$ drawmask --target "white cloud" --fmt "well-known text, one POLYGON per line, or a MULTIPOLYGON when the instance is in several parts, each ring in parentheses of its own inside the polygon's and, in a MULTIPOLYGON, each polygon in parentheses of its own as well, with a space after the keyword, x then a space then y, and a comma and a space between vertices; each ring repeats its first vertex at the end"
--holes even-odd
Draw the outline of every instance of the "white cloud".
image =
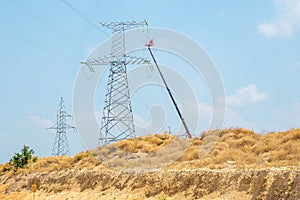
POLYGON ((267 22, 259 23, 257 26, 258 30, 263 34, 269 37, 279 36, 288 37, 292 37, 295 32, 300 26, 300 0, 274 0, 274 2, 276 9, 276 13, 272 20, 269 21, 271 22, 267 22))
POLYGON ((260 32, 267 36, 275 36, 277 34, 277 30, 278 31, 276 26, 272 24, 266 23, 260 23, 259 25, 258 23, 258 28, 260 32))
POLYGON ((250 104, 253 104, 259 101, 263 100, 267 98, 267 93, 258 89, 259 88, 255 85, 251 84, 244 87, 240 88, 236 90, 236 94, 229 96, 226 99, 226 103, 227 105, 236 106, 242 106, 250 104))
POLYGON ((54 123, 50 121, 52 120, 43 119, 42 117, 34 115, 29 115, 28 117, 30 121, 34 123, 34 124, 40 128, 48 128, 52 126, 53 126, 54 123))
POLYGON ((275 112, 274 112, 278 119, 278 121, 281 125, 283 127, 286 129, 291 128, 300 127, 300 103, 293 103, 295 104, 291 104, 287 109, 276 109, 275 112))
POLYGON ((256 131, 257 131, 259 127, 253 122, 246 119, 242 116, 228 107, 226 107, 226 111, 224 125, 225 128, 236 127, 241 127, 255 130, 256 131))
MULTIPOLYGON (((256 124, 246 119, 237 112, 231 109, 230 107, 226 106, 225 109, 225 116, 223 126, 222 128, 238 127, 244 127, 250 129, 254 129, 258 130, 258 128, 256 124)), ((203 124, 206 126, 201 126, 202 129, 206 130, 209 126, 210 121, 213 113, 213 107, 210 105, 204 102, 203 103, 199 103, 200 118, 201 124, 203 124)), ((220 128, 222 127, 211 127, 214 128, 220 128)))
MULTIPOLYGON (((199 115, 200 128, 199 126, 200 131, 206 130, 210 128, 214 129, 217 128, 221 128, 240 127, 244 127, 250 129, 258 130, 259 127, 253 122, 247 119, 243 116, 242 116, 237 112, 231 109, 230 107, 226 106, 225 109, 225 114, 223 123, 223 127, 220 126, 216 127, 210 127, 211 123, 210 125, 213 115, 214 107, 206 102, 200 102, 197 104, 199 111, 199 115)), ((196 104, 196 102, 191 102, 188 104, 195 108, 196 104)), ((196 121, 196 116, 192 115, 191 117, 195 118, 196 121)), ((189 126, 191 122, 190 120, 185 120, 189 122, 189 126)), ((184 117, 189 117, 188 115, 184 117)))

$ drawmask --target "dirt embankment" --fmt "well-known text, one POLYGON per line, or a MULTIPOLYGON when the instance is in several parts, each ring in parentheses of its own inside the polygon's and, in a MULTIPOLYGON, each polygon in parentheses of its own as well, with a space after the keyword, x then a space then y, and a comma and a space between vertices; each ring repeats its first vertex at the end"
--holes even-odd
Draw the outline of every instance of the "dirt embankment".
POLYGON ((120 172, 109 170, 74 170, 58 171, 47 173, 34 173, 16 176, 9 178, 2 176, 0 181, 2 185, 0 189, 1 190, 0 199, 32 199, 32 194, 30 193, 32 182, 38 185, 37 199, 108 199, 244 199, 300 199, 300 170, 295 168, 291 169, 285 168, 271 168, 269 169, 245 170, 227 169, 217 170, 203 169, 184 171, 175 171, 171 170, 163 171, 133 172, 120 172))
POLYGON ((300 199, 300 129, 293 129, 283 132, 275 132, 262 135, 246 129, 240 128, 236 129, 219 130, 204 132, 199 138, 187 139, 174 136, 166 133, 128 139, 89 151, 79 153, 73 157, 69 156, 41 158, 16 172, 11 171, 8 163, 0 166, 0 199, 32 200, 33 196, 31 189, 32 184, 36 183, 38 187, 35 199, 52 200, 94 200, 120 199, 133 200, 147 199, 151 200, 182 199, 231 199, 241 200, 254 199, 300 199))

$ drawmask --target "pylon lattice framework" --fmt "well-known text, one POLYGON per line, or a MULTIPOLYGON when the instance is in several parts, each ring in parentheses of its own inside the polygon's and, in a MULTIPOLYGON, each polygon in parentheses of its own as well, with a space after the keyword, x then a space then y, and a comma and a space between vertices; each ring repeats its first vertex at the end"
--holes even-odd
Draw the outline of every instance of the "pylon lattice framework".
POLYGON ((69 147, 66 132, 67 129, 75 129, 75 127, 71 126, 66 123, 67 117, 71 117, 65 110, 64 102, 63 97, 61 97, 59 106, 59 110, 57 112, 57 123, 53 126, 47 129, 55 129, 56 131, 56 133, 53 147, 52 151, 52 155, 56 156, 60 156, 67 155, 69 152, 69 147))
POLYGON ((110 65, 109 74, 102 118, 101 130, 98 144, 103 145, 126 138, 135 137, 135 130, 134 126, 131 102, 128 84, 127 72, 126 65, 143 64, 148 64, 151 62, 147 59, 126 55, 125 40, 125 30, 132 29, 141 26, 147 25, 146 21, 138 22, 132 21, 134 22, 122 22, 100 23, 103 26, 112 30, 112 39, 110 56, 106 56, 103 58, 92 59, 81 63, 90 67, 94 65, 110 65))

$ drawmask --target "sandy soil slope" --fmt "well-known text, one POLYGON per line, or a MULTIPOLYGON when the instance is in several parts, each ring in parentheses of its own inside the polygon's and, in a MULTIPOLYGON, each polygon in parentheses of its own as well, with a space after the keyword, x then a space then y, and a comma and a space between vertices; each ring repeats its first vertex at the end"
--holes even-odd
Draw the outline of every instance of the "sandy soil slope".
POLYGON ((268 169, 258 169, 254 170, 248 169, 241 170, 235 169, 223 169, 219 170, 203 169, 182 171, 174 170, 157 170, 145 172, 134 172, 103 170, 79 170, 81 171, 69 170, 61 172, 22 174, 6 179, 2 177, 0 199, 32 199, 31 184, 35 181, 38 185, 38 190, 36 194, 36 199, 90 199, 190 199, 292 199, 300 199, 300 169, 290 168, 270 168, 268 169))

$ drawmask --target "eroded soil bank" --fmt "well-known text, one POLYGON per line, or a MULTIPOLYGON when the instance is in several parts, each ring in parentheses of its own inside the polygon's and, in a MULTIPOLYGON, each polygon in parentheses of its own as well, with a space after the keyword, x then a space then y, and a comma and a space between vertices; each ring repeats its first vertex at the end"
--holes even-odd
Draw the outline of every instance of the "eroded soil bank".
POLYGON ((0 199, 32 199, 31 186, 35 182, 38 186, 38 190, 36 194, 36 199, 81 199, 153 199, 244 199, 300 199, 300 170, 296 168, 268 168, 264 169, 226 169, 214 170, 208 169, 186 170, 175 171, 175 170, 133 171, 93 170, 72 170, 56 171, 48 173, 39 173, 21 174, 14 176, 1 176, 0 199))

